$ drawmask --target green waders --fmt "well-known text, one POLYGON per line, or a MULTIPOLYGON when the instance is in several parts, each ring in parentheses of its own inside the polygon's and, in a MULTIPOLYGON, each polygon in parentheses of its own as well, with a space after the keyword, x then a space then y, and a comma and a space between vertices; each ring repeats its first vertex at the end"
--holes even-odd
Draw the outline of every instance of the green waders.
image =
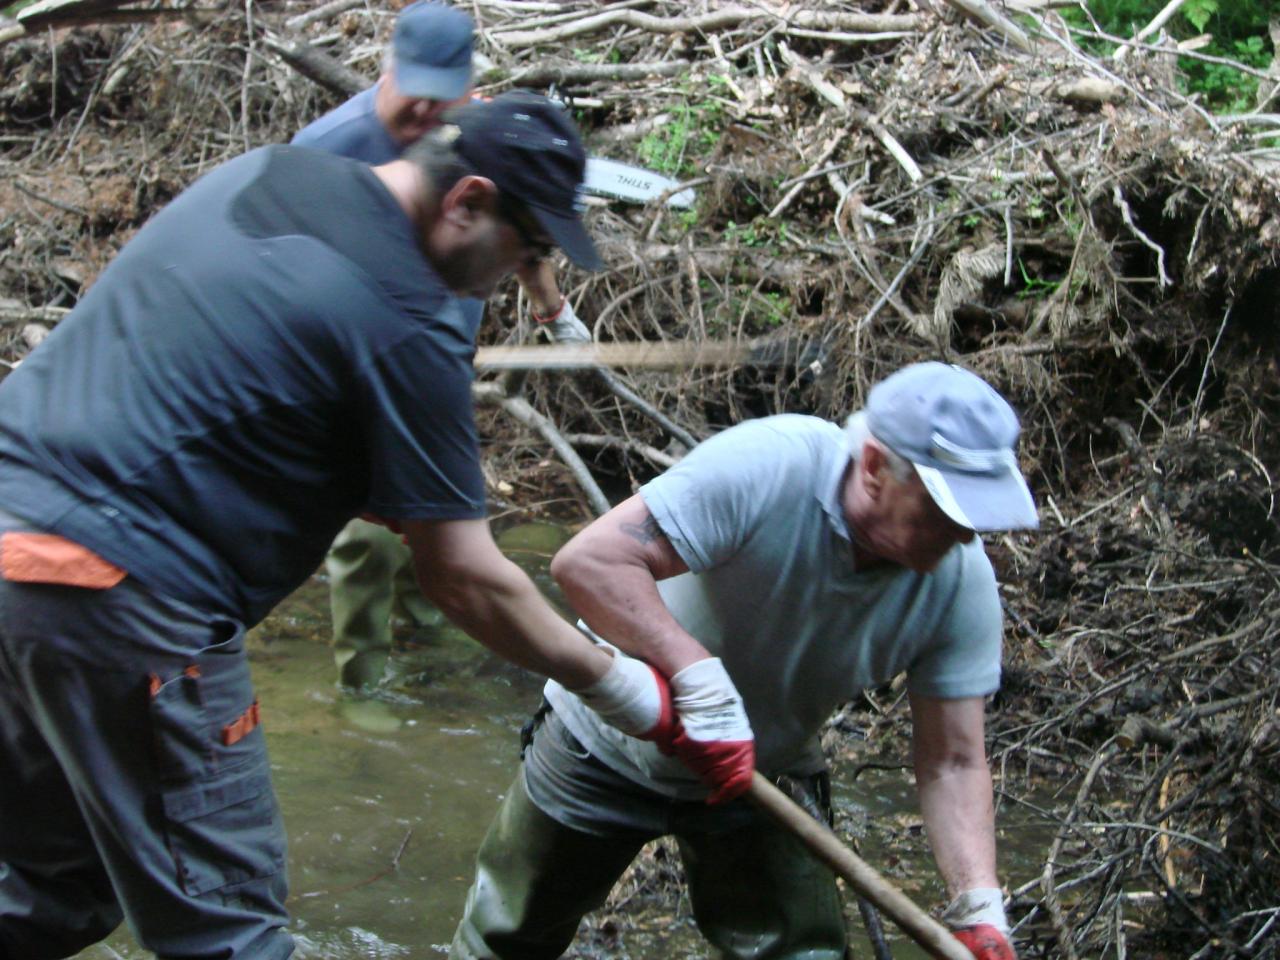
POLYGON ((834 875, 814 860, 794 837, 742 800, 715 809, 698 802, 674 801, 622 778, 588 755, 552 712, 540 729, 478 852, 476 874, 450 952, 451 960, 552 960, 568 949, 583 915, 603 904, 611 888, 646 841, 668 834, 675 836, 683 859, 695 920, 706 939, 729 960, 843 960, 847 935, 834 875), (569 820, 595 815, 594 833, 565 826, 544 812, 530 796, 531 788, 543 799, 555 793, 569 820), (526 788, 526 776, 537 778, 536 787, 526 788))
POLYGON ((395 614, 421 626, 439 622, 440 614, 421 594, 414 575, 411 552, 399 535, 380 525, 357 519, 349 522, 334 541, 326 558, 326 569, 330 582, 334 654, 341 684, 356 687, 377 686, 384 678, 392 644, 391 620, 395 614))

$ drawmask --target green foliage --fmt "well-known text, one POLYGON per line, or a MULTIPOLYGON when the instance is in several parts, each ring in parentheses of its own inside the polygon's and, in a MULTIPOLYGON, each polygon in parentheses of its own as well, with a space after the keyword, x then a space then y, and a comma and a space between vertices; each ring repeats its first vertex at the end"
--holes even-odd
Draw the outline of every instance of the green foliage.
POLYGON ((670 121, 645 136, 639 143, 637 151, 643 164, 666 175, 677 178, 696 173, 697 160, 711 151, 719 143, 723 107, 713 99, 707 98, 681 104, 673 110, 670 121))
POLYGON ((1043 299, 1053 294, 1060 287, 1061 281, 1048 281, 1038 277, 1029 276, 1021 256, 1016 260, 1023 283, 1023 288, 1017 292, 1018 299, 1043 299))
POLYGON ((794 305, 791 298, 783 293, 772 291, 764 292, 745 287, 737 287, 731 290, 728 297, 718 302, 714 302, 714 290, 707 284, 704 300, 710 307, 706 319, 708 332, 716 336, 735 335, 739 332, 750 337, 767 333, 786 325, 793 319, 794 305))
MULTIPOLYGON (((1212 40, 1198 52, 1236 61, 1250 67, 1265 68, 1273 57, 1268 31, 1268 19, 1277 12, 1274 0, 1188 0, 1165 28, 1178 41, 1208 33, 1212 40)), ((1259 79, 1231 66, 1180 56, 1181 88, 1184 93, 1198 96, 1204 105, 1216 112, 1234 113, 1253 107, 1259 79)), ((1088 15, 1080 9, 1065 9, 1064 15, 1073 25, 1091 30, 1090 15, 1102 32, 1121 37, 1130 37, 1153 19, 1165 5, 1165 0, 1086 0, 1088 15)), ((1082 44, 1100 52, 1109 52, 1113 45, 1087 41, 1082 44)))
POLYGON ((1181 9, 1182 14, 1195 28, 1199 32, 1203 33, 1214 14, 1218 13, 1219 5, 1218 0, 1188 0, 1181 9))
POLYGON ((583 63, 620 63, 622 54, 615 48, 609 51, 607 58, 601 51, 588 48, 573 48, 572 53, 576 61, 583 63))
MULTIPOLYGON (((1182 67, 1189 79, 1188 86, 1190 90, 1202 93, 1209 104, 1221 112, 1234 113, 1247 111, 1254 106, 1258 84, 1258 78, 1224 64, 1183 59, 1182 67)), ((1271 55, 1261 35, 1254 35, 1241 40, 1233 40, 1226 56, 1248 66, 1264 69, 1271 61, 1271 55)))
POLYGON ((722 236, 726 242, 733 243, 748 247, 762 247, 768 244, 768 237, 766 231, 754 221, 748 224, 740 225, 733 221, 729 221, 725 226, 722 236))

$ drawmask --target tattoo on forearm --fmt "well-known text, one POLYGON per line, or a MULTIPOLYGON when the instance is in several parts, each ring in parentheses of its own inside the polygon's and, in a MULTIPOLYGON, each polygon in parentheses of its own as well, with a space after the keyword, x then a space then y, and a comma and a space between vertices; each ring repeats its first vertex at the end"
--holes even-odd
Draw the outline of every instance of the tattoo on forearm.
POLYGON ((622 532, 643 544, 649 544, 664 537, 663 532, 655 518, 650 515, 642 522, 638 524, 624 523, 619 526, 622 532))

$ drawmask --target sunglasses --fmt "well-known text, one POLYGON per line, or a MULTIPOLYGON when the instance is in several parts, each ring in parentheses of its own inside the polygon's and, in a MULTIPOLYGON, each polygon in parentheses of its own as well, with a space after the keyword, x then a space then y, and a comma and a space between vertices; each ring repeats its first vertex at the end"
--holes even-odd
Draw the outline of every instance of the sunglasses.
POLYGON ((545 233, 524 204, 504 194, 499 194, 498 205, 499 216, 513 227, 524 247, 532 253, 528 262, 536 262, 548 258, 556 247, 555 242, 545 233))

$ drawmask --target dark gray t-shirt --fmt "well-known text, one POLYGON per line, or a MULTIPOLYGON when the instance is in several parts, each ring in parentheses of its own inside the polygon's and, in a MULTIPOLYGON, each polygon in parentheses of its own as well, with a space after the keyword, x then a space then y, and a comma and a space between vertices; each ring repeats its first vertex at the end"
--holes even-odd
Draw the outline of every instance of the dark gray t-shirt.
POLYGON ((91 548, 157 592, 253 624, 316 569, 338 529, 364 510, 395 519, 472 519, 486 514, 470 394, 475 331, 422 255, 414 228, 392 196, 365 164, 312 150, 278 146, 258 149, 214 169, 153 218, 123 250, 54 333, 0 385, 0 507, 91 548))

